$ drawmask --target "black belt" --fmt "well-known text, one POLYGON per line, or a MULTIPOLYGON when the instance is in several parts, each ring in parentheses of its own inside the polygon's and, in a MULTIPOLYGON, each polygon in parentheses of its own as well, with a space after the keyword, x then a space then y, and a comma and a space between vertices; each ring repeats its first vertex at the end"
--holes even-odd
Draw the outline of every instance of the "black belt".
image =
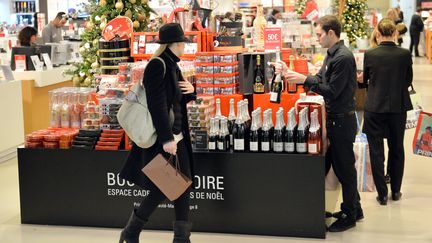
POLYGON ((349 111, 351 112, 343 113, 327 113, 327 117, 333 119, 344 118, 355 114, 355 111, 349 111))

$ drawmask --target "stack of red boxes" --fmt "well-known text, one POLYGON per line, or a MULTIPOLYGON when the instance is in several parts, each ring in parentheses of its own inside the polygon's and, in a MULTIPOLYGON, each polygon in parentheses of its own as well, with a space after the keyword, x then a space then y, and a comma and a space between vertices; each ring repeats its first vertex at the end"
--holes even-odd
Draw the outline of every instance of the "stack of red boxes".
POLYGON ((121 144, 124 136, 124 130, 120 129, 121 130, 109 129, 104 129, 102 132, 101 136, 98 141, 96 146, 96 150, 119 150, 121 144))
POLYGON ((236 94, 239 80, 239 73, 237 57, 237 53, 217 53, 211 52, 207 53, 203 52, 204 53, 198 53, 195 61, 196 67, 196 91, 198 95, 229 95, 236 94))
POLYGON ((53 149, 56 148, 67 149, 71 147, 72 141, 78 133, 78 129, 71 129, 47 128, 49 129, 40 130, 33 132, 30 134, 26 135, 25 142, 25 148, 49 148, 53 149))

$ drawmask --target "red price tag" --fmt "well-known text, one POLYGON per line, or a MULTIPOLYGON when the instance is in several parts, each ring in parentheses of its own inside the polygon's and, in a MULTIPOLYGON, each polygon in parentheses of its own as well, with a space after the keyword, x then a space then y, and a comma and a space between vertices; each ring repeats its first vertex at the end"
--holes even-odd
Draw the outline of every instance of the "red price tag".
POLYGON ((267 50, 272 50, 281 49, 282 41, 282 37, 281 28, 275 28, 271 27, 273 28, 265 28, 264 33, 264 48, 267 50))

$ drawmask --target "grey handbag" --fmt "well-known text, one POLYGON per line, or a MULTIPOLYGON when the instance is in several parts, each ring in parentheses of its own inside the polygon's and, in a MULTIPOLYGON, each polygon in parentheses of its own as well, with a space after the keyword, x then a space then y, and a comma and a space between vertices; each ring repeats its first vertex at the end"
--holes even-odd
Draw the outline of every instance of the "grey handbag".
MULTIPOLYGON (((141 148, 148 148, 155 144, 157 137, 156 131, 152 121, 151 115, 148 109, 146 93, 144 85, 140 82, 138 82, 132 86, 125 100, 119 110, 117 116, 118 122, 132 141, 141 148)), ((174 114, 171 108, 169 114, 170 123, 172 126, 174 119, 174 114)), ((159 57, 156 57, 152 59, 158 59, 163 63, 164 71, 164 78, 166 73, 166 66, 164 60, 159 57)))

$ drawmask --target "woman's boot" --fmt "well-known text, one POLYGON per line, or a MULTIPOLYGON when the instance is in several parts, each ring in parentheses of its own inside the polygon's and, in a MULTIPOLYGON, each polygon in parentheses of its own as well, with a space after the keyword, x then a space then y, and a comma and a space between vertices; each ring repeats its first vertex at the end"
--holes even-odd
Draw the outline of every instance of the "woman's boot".
POLYGON ((190 238, 191 233, 190 233, 192 224, 187 221, 175 221, 174 223, 173 221, 174 238, 173 243, 191 243, 190 238))
POLYGON ((123 230, 122 230, 120 238, 119 243, 139 243, 139 236, 142 229, 147 220, 143 220, 138 217, 135 210, 133 210, 127 224, 123 230))

